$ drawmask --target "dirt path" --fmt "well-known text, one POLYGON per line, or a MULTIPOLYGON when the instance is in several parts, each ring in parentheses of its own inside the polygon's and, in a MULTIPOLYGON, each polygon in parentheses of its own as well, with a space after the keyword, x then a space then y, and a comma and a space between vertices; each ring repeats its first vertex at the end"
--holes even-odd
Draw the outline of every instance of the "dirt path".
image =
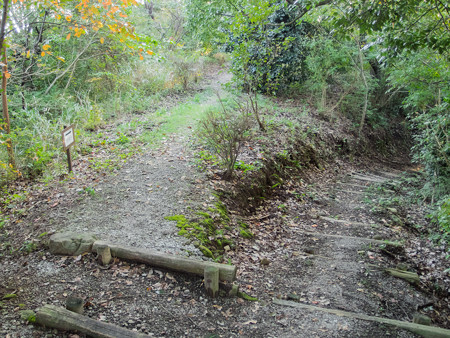
MULTIPOLYGON (((209 187, 203 174, 195 168, 193 152, 189 145, 192 134, 192 128, 182 128, 182 132, 166 136, 158 149, 139 155, 122 168, 120 172, 94 187, 93 196, 88 196, 80 203, 57 209, 49 215, 48 223, 56 231, 90 232, 103 239, 134 246, 154 249, 174 254, 202 256, 201 252, 182 237, 177 235, 177 228, 173 226, 173 222, 167 221, 164 217, 179 214, 186 214, 188 209, 198 210, 198 205, 207 202, 211 196, 209 187)), ((230 73, 215 70, 213 74, 208 76, 201 86, 213 93, 201 105, 208 106, 218 101, 215 92, 223 92, 222 85, 230 80, 230 73)))

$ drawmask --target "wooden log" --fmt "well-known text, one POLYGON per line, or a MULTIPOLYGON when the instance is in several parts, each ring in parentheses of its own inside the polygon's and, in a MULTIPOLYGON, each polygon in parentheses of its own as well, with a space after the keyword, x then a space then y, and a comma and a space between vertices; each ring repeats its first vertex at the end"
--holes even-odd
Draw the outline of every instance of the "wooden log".
POLYGON ((204 283, 207 295, 212 298, 216 298, 218 296, 219 286, 219 269, 216 267, 209 266, 204 268, 204 283))
POLYGON ((450 338, 450 330, 437 327, 430 326, 407 322, 362 314, 339 310, 326 308, 304 304, 296 302, 274 299, 272 303, 279 305, 292 307, 309 311, 321 312, 335 315, 337 316, 351 318, 391 325, 399 328, 408 330, 424 337, 435 338, 450 338))
POLYGON ((39 309, 36 315, 36 323, 37 323, 46 327, 64 330, 77 331, 91 337, 110 338, 139 338, 148 337, 147 335, 129 330, 112 324, 99 321, 90 318, 53 305, 45 305, 39 309))
POLYGON ((418 284, 420 283, 420 279, 417 273, 400 270, 391 268, 386 268, 385 271, 395 277, 403 279, 407 281, 412 284, 418 284))
POLYGON ((110 248, 112 256, 127 260, 146 264, 157 267, 164 268, 176 271, 195 274, 203 277, 205 268, 208 267, 215 267, 219 269, 219 280, 231 282, 235 280, 236 276, 237 267, 230 265, 216 263, 212 262, 196 260, 180 256, 163 253, 148 249, 137 248, 119 245, 114 244, 102 241, 96 241, 93 245, 93 251, 95 251, 98 246, 107 246, 110 248))

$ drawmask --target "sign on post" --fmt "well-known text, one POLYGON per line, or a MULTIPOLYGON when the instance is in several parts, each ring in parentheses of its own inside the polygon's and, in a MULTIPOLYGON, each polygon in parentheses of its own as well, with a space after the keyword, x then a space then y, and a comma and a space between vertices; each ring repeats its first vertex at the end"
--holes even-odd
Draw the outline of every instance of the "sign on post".
POLYGON ((72 124, 71 126, 63 128, 62 135, 63 147, 67 154, 68 163, 68 167, 69 173, 72 172, 72 163, 71 159, 70 148, 74 145, 75 141, 75 140, 74 128, 72 124))

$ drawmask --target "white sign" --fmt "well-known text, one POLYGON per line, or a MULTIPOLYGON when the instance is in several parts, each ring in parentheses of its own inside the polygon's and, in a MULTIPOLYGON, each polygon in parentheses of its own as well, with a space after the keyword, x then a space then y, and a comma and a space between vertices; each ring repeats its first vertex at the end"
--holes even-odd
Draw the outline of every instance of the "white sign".
POLYGON ((62 135, 64 150, 66 150, 68 149, 75 143, 74 130, 73 126, 69 126, 62 131, 62 135))

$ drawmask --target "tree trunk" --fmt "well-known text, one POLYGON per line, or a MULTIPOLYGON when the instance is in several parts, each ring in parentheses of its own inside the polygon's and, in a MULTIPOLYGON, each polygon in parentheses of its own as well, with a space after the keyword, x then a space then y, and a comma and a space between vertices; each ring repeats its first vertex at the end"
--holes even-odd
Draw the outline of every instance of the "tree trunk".
POLYGON ((365 93, 364 98, 364 104, 363 111, 361 117, 360 124, 358 132, 358 135, 360 138, 362 131, 364 125, 367 112, 369 90, 367 81, 366 77, 364 73, 364 65, 362 52, 361 48, 360 43, 361 42, 357 41, 358 45, 359 66, 359 68, 360 74, 364 84, 365 93))
MULTIPOLYGON (((3 5, 3 11, 1 24, 0 35, 0 45, 2 57, 3 66, 2 67, 2 99, 3 117, 5 125, 5 133, 10 135, 10 122, 8 109, 7 94, 7 67, 6 46, 4 45, 5 37, 5 32, 8 9, 9 0, 4 0, 3 5)), ((6 142, 8 157, 9 164, 12 169, 15 169, 16 167, 14 156, 14 152, 11 139, 8 135, 6 142)))

